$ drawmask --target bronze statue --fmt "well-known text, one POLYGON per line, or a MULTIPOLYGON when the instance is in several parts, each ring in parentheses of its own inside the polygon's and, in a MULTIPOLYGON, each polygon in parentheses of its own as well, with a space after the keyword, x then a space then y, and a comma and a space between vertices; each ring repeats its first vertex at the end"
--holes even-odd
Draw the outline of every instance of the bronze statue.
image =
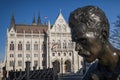
POLYGON ((98 59, 98 64, 97 66, 91 74, 89 79, 84 79, 87 80, 119 80, 118 77, 120 73, 120 51, 112 46, 109 41, 109 23, 107 18, 106 17, 106 16, 102 10, 96 6, 84 6, 86 7, 79 8, 71 12, 69 19, 69 25, 71 29, 72 37, 72 39, 75 43, 76 41, 76 46, 75 50, 79 52, 77 53, 83 57, 85 61, 90 62, 92 62, 98 59))

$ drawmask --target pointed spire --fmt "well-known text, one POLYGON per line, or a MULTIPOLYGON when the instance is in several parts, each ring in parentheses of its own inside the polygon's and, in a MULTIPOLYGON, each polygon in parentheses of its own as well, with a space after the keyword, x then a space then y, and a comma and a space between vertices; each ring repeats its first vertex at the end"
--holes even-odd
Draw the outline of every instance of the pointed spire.
POLYGON ((61 11, 63 10, 60 9, 57 17, 57 21, 61 21, 59 20, 63 21, 61 20, 64 19, 61 11))
POLYGON ((14 16, 14 12, 12 12, 12 16, 11 20, 10 27, 15 27, 15 21, 14 16))
POLYGON ((33 18, 32 25, 36 25, 35 16, 33 18))
POLYGON ((40 14, 39 12, 37 23, 37 25, 41 25, 41 21, 40 14))
POLYGON ((60 9, 59 15, 63 14, 62 13, 62 10, 60 9))
POLYGON ((62 12, 61 8, 60 10, 60 14, 62 12))
POLYGON ((62 16, 62 10, 60 8, 59 12, 58 17, 62 16))
POLYGON ((35 23, 35 17, 34 15, 32 23, 35 23))

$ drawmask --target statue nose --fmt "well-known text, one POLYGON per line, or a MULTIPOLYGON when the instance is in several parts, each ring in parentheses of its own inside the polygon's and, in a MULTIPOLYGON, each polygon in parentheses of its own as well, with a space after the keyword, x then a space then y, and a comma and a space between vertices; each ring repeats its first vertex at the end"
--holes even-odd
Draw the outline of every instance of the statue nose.
POLYGON ((82 50, 83 49, 82 46, 78 43, 76 43, 75 50, 78 51, 82 50))

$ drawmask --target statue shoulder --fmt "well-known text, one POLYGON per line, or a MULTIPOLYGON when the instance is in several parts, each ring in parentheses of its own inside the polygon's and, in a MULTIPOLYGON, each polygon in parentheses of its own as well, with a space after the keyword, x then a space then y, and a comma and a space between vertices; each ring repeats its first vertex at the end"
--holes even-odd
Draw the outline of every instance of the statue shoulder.
POLYGON ((93 63, 92 64, 84 75, 85 76, 81 79, 84 80, 91 80, 92 76, 94 72, 97 67, 98 63, 98 61, 96 61, 93 63))

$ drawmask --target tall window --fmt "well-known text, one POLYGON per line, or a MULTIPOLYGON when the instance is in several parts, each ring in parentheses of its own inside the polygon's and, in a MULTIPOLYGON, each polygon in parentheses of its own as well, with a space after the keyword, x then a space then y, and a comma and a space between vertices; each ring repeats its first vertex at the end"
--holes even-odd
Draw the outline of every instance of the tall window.
POLYGON ((34 66, 37 66, 38 65, 38 61, 36 59, 34 62, 34 66))
POLYGON ((30 54, 26 54, 26 58, 30 58, 30 54))
POLYGON ((18 54, 19 59, 21 56, 22 58, 22 54, 18 54))
POLYGON ((46 47, 45 42, 43 42, 42 49, 44 52, 46 49, 46 47))
POLYGON ((22 45, 21 40, 18 45, 18 50, 22 50, 22 45))
POLYGON ((69 53, 69 56, 71 56, 71 53, 69 53))
POLYGON ((34 50, 38 50, 38 45, 36 41, 34 45, 34 50))
POLYGON ((46 64, 45 60, 43 60, 42 62, 43 70, 45 68, 46 64))
POLYGON ((14 66, 14 61, 10 61, 10 65, 9 63, 10 67, 14 66))
POLYGON ((60 71, 60 62, 58 60, 54 60, 56 61, 52 62, 53 67, 57 72, 58 74, 60 71))
POLYGON ((22 66, 22 61, 18 61, 18 66, 22 66))
POLYGON ((10 54, 10 57, 14 57, 14 54, 10 54))
POLYGON ((34 54, 34 57, 38 57, 38 54, 34 54))
POLYGON ((13 40, 10 44, 10 50, 14 50, 14 45, 13 40))
POLYGON ((28 41, 26 45, 26 50, 30 50, 30 43, 28 41))
POLYGON ((73 43, 70 39, 68 45, 71 50, 73 47, 73 43))
POLYGON ((61 48, 61 43, 59 39, 58 42, 58 48, 61 48))
POLYGON ((63 49, 66 49, 66 41, 64 39, 63 45, 63 49))

